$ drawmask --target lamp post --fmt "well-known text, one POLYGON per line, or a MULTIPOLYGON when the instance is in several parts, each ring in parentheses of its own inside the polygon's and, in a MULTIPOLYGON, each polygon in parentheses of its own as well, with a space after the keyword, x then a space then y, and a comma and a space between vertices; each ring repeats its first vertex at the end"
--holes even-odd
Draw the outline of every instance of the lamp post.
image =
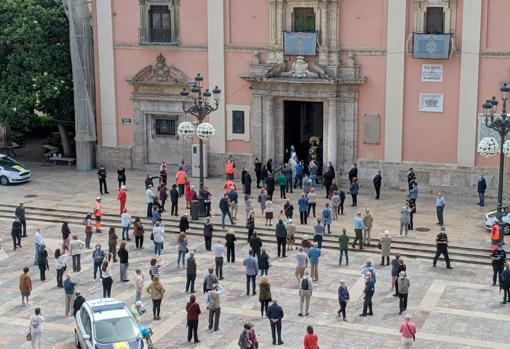
POLYGON ((504 157, 510 155, 510 145, 509 141, 505 141, 507 135, 510 130, 510 115, 507 114, 507 102, 510 96, 510 87, 506 82, 500 87, 502 105, 501 112, 498 116, 497 112, 498 102, 495 96, 485 102, 482 107, 485 120, 485 124, 487 128, 494 130, 500 135, 499 150, 497 142, 494 138, 485 138, 480 142, 479 151, 482 156, 488 157, 496 155, 499 151, 499 172, 498 187, 497 210, 497 220, 502 223, 503 193, 504 161, 505 161, 504 157))
MULTIPOLYGON (((198 73, 194 79, 194 83, 190 90, 184 88, 180 93, 182 100, 182 106, 184 114, 189 114, 195 117, 197 121, 196 133, 199 138, 199 194, 200 216, 205 216, 205 209, 203 191, 204 193, 203 141, 214 137, 215 129, 211 124, 203 122, 207 115, 218 109, 221 90, 216 86, 211 92, 207 88, 203 93, 203 77, 198 73), (192 102, 192 105, 187 109, 186 102, 192 102), (213 101, 210 100, 212 96, 213 101)), ((182 122, 178 128, 178 132, 181 138, 192 139, 195 132, 194 124, 190 122, 182 122)))

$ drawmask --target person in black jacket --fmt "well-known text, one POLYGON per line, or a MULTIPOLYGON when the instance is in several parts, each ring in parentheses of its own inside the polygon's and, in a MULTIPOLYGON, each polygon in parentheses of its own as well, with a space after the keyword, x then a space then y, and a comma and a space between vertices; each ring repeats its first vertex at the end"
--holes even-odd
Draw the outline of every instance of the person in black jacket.
POLYGON ((506 253, 503 248, 501 244, 497 244, 496 249, 492 252, 491 257, 492 266, 493 270, 493 286, 496 286, 496 281, 499 281, 498 282, 501 287, 501 275, 504 269, 504 267, 506 259, 506 253))
POLYGON ((108 190, 107 189, 106 176, 107 178, 107 172, 103 165, 100 165, 100 167, 97 172, 98 179, 99 183, 100 194, 103 195, 103 187, 104 189, 104 194, 109 194, 108 190))
POLYGON ((213 226, 211 222, 211 218, 209 216, 204 224, 203 231, 205 246, 206 251, 211 251, 211 242, 213 234, 213 230, 214 230, 213 226))
POLYGON ((358 174, 357 164, 355 163, 354 162, 349 172, 348 173, 349 182, 351 183, 353 182, 353 178, 357 178, 358 174))
POLYGON ((18 247, 22 248, 21 247, 21 240, 22 224, 17 216, 12 224, 11 232, 11 236, 13 241, 14 251, 18 247))
POLYGON ((226 234, 225 236, 227 252, 227 263, 234 263, 235 261, 235 245, 236 237, 233 229, 229 229, 226 234))
POLYGON ((38 259, 37 263, 40 271, 40 279, 41 281, 45 281, 45 271, 49 269, 48 262, 48 253, 44 244, 42 244, 38 255, 38 259))
POLYGON ((333 166, 330 163, 326 171, 323 176, 323 183, 326 189, 326 194, 325 198, 329 198, 330 190, 332 184, 335 177, 335 174, 333 166))
POLYGON ((262 249, 262 251, 258 257, 259 271, 260 269, 261 276, 266 275, 267 277, 268 273, 268 270, 270 266, 269 263, 269 256, 266 252, 265 249, 262 249))
POLYGON ((194 252, 190 252, 190 254, 188 258, 187 259, 187 275, 186 288, 186 292, 187 294, 189 289, 191 293, 195 293, 195 288, 194 290, 196 275, 196 266, 197 268, 196 262, 194 256, 194 252))
POLYGON ((21 237, 27 237, 26 226, 26 219, 24 203, 22 201, 17 208, 16 206, 15 213, 15 217, 19 218, 19 220, 22 226, 22 232, 21 237))
POLYGON ((270 172, 268 172, 268 176, 266 180, 266 189, 268 196, 268 200, 272 200, 272 198, 275 188, 275 182, 273 174, 270 172))
POLYGON ((282 254, 282 257, 286 257, 286 249, 287 231, 282 219, 279 219, 278 223, 276 224, 276 228, 277 248, 278 256, 279 258, 282 254))
POLYGON ((379 200, 380 198, 380 191, 382 183, 382 180, 381 171, 378 171, 377 175, 373 178, 373 182, 375 191, 376 193, 376 198, 374 199, 379 200))
POLYGON ((249 240, 250 246, 257 258, 259 258, 261 254, 262 240, 258 237, 256 232, 254 232, 251 239, 249 240))
POLYGON ((122 185, 126 185, 126 179, 125 168, 120 168, 122 169, 117 169, 118 178, 118 182, 119 192, 120 190, 122 185))
POLYGON ((251 195, 251 189, 252 179, 250 174, 248 170, 246 170, 244 177, 244 193, 247 195, 251 195))
POLYGON ((289 199, 287 199, 283 207, 284 211, 285 214, 288 219, 292 219, 293 215, 294 208, 292 204, 289 199))
POLYGON ((483 175, 480 175, 477 185, 477 191, 479 195, 479 201, 478 205, 480 206, 484 206, 485 197, 485 193, 487 186, 486 181, 483 175))
POLYGON ((262 162, 257 158, 256 157, 254 164, 254 169, 256 177, 256 182, 257 188, 261 188, 260 185, 260 183, 262 179, 262 162))
POLYGON ((187 233, 185 232, 189 229, 189 225, 188 216, 186 212, 183 216, 181 216, 179 224, 179 228, 180 232, 182 232, 187 233))
POLYGON ((344 204, 346 196, 344 191, 341 187, 339 190, 340 203, 339 208, 341 216, 342 215, 344 214, 344 204))
POLYGON ((86 301, 85 297, 83 297, 79 291, 76 291, 75 294, 76 297, 73 302, 73 316, 76 316, 77 312, 81 309, 82 304, 86 301))
POLYGON ((178 203, 179 195, 176 184, 173 184, 172 187, 171 191, 170 189, 171 208, 171 215, 178 216, 178 203))
POLYGON ((282 321, 284 314, 282 307, 277 304, 277 300, 273 297, 272 304, 268 308, 266 312, 267 317, 270 321, 272 337, 272 344, 276 346, 276 340, 278 337, 278 345, 284 344, 281 338, 282 321))

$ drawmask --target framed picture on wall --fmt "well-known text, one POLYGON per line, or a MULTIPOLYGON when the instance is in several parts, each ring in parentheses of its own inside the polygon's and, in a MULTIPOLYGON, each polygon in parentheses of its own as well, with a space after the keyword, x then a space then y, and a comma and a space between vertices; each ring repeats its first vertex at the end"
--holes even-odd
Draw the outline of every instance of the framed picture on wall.
POLYGON ((437 93, 419 93, 419 112, 443 112, 443 94, 437 93))

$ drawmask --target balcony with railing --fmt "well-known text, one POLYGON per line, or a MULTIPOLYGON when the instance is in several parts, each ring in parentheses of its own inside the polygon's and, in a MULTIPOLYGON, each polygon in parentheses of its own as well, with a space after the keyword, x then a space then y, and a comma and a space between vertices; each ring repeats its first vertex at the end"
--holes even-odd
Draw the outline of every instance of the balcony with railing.
POLYGON ((156 28, 139 28, 139 43, 142 45, 177 45, 178 41, 172 37, 172 32, 170 28, 166 29, 156 28))
POLYGON ((449 59, 452 49, 452 34, 448 33, 444 34, 433 34, 413 33, 412 54, 413 58, 422 59, 449 59))

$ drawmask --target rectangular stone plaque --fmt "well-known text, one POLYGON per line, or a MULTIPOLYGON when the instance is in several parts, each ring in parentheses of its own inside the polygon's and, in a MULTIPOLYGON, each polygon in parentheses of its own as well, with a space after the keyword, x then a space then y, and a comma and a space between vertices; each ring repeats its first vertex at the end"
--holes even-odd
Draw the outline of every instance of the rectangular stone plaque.
POLYGON ((364 137, 364 144, 380 144, 380 119, 379 115, 365 115, 363 119, 364 137))

